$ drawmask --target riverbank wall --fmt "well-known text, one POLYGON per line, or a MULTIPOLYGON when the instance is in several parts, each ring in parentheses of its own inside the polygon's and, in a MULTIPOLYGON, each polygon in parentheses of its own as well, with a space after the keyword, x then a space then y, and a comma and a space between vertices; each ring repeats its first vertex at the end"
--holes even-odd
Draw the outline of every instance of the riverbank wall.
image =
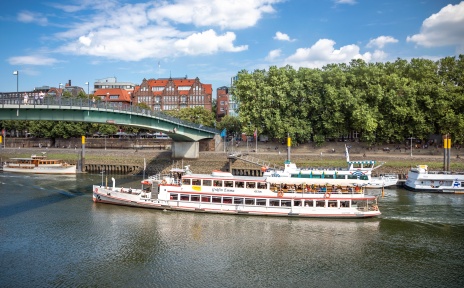
MULTIPOLYGON (((170 149, 137 148, 127 149, 95 149, 86 147, 84 161, 84 172, 97 173, 103 170, 113 173, 126 174, 142 174, 145 166, 146 175, 168 172, 173 167, 181 168, 187 165, 196 173, 209 173, 213 170, 229 171, 237 175, 251 175, 256 176, 260 175, 261 166, 240 160, 229 159, 231 154, 240 153, 247 154, 277 167, 282 166, 287 158, 286 145, 271 143, 259 143, 255 146, 241 144, 237 146, 228 146, 222 151, 202 151, 198 159, 172 159, 170 149), (251 149, 257 147, 258 151, 251 149)), ((410 168, 421 164, 434 165, 439 168, 443 161, 443 156, 438 149, 421 150, 414 150, 412 155, 410 151, 404 150, 385 149, 381 147, 364 147, 360 144, 351 146, 350 153, 350 160, 374 160, 387 163, 374 171, 374 175, 387 174, 398 174, 400 179, 405 176, 410 168)), ((344 143, 330 143, 319 147, 311 145, 301 145, 291 148, 290 159, 300 167, 327 168, 346 167, 344 143)), ((5 162, 10 158, 29 157, 33 154, 39 154, 45 152, 49 158, 62 159, 72 164, 77 163, 81 153, 81 148, 77 147, 58 148, 40 147, 28 147, 4 148, 0 149, 0 159, 5 162)), ((464 157, 457 157, 461 151, 455 150, 450 155, 455 155, 451 162, 460 171, 464 170, 464 157)))

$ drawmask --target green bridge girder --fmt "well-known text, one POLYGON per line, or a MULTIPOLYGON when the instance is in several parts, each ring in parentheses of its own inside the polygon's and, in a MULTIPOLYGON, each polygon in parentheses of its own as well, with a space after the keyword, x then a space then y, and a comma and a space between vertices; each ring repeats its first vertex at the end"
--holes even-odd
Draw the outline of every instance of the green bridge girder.
POLYGON ((46 103, 39 105, 8 104, 0 103, 0 120, 37 120, 98 123, 125 126, 130 126, 158 131, 166 134, 176 142, 194 142, 206 139, 211 139, 221 131, 212 128, 192 123, 168 116, 159 112, 146 111, 142 109, 130 106, 114 105, 108 105, 112 103, 100 103, 97 105, 85 105, 87 101, 68 101, 65 103, 46 103))

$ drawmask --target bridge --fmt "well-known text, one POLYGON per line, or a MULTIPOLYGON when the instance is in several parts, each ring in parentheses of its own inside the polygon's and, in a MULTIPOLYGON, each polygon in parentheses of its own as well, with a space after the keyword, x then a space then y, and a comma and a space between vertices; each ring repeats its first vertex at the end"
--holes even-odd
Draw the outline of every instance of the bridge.
POLYGON ((76 122, 86 122, 136 127, 140 128, 153 130, 167 134, 173 140, 172 149, 172 154, 173 158, 199 158, 199 141, 210 139, 219 139, 219 130, 179 119, 165 114, 160 111, 153 111, 130 105, 120 103, 102 102, 92 102, 87 99, 64 99, 44 98, 41 104, 39 99, 31 99, 28 104, 21 103, 20 99, 0 99, 0 120, 27 120, 31 121, 36 120, 76 122))

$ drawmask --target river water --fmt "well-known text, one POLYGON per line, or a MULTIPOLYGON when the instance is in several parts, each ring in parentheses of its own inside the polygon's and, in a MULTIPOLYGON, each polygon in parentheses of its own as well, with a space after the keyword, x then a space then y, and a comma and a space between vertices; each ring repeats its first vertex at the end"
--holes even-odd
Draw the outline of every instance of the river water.
MULTIPOLYGON (((384 197, 379 199, 379 206, 383 214, 379 218, 354 220, 325 220, 222 215, 159 211, 93 203, 90 185, 101 183, 101 174, 85 174, 74 176, 23 175, 0 173, 0 287, 464 287, 464 195, 422 194, 399 189, 386 189, 384 197)), ((127 176, 116 176, 118 185, 137 187, 141 179, 127 176)), ((371 189, 370 194, 380 195, 380 191, 371 189)))

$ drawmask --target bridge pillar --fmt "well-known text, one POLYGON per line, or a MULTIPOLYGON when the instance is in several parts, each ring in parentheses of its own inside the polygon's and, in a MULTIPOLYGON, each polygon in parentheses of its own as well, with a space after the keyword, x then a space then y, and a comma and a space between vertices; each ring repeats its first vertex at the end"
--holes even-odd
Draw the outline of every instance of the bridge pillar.
POLYGON ((172 158, 179 158, 194 159, 198 159, 199 157, 199 142, 179 142, 173 141, 172 144, 172 158))

